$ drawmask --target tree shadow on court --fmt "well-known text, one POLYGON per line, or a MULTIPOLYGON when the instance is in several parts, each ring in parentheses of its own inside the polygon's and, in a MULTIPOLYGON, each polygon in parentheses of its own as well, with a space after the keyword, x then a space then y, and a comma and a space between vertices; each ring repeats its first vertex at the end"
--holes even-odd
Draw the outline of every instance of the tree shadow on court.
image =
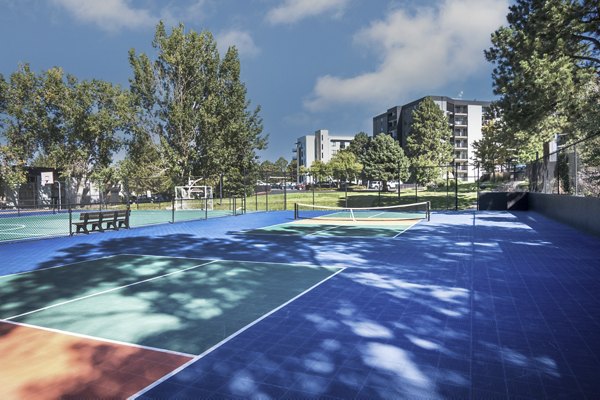
MULTIPOLYGON (((396 239, 244 235, 211 235, 186 231, 111 238, 66 247, 38 266, 45 267, 122 254, 149 255, 189 258, 291 263, 350 267, 259 322, 149 392, 148 398, 164 398, 177 393, 181 398, 258 396, 311 398, 332 396, 340 398, 426 398, 537 397, 541 394, 583 398, 599 391, 591 371, 598 371, 600 350, 594 337, 598 323, 594 310, 600 305, 600 268, 590 249, 580 249, 577 240, 572 239, 570 261, 560 235, 539 233, 538 222, 519 215, 505 221, 492 214, 483 216, 475 229, 470 218, 453 219, 450 213, 446 223, 421 224, 396 239)), ((107 319, 121 315, 129 297, 133 308, 143 298, 144 312, 169 316, 146 331, 143 340, 153 344, 194 341, 194 336, 202 335, 197 319, 189 316, 204 307, 196 304, 182 273, 180 296, 156 286, 152 291, 142 288, 124 290, 116 300, 115 309, 105 309, 107 319)), ((17 296, 19 287, 28 292, 44 285, 59 291, 61 296, 84 295, 105 280, 126 284, 131 275, 109 269, 88 281, 69 282, 68 274, 33 282, 19 281, 11 295, 17 296)), ((253 279, 242 280, 225 292, 216 284, 209 297, 222 313, 228 306, 261 301, 256 295, 245 295, 257 289, 253 279)), ((131 314, 129 324, 144 324, 141 314, 131 314)), ((228 337, 225 325, 214 340, 228 337)), ((130 267, 144 269, 143 260, 130 267)), ((43 305, 32 295, 33 304, 43 305)), ((287 285, 283 277, 276 285, 287 285)))

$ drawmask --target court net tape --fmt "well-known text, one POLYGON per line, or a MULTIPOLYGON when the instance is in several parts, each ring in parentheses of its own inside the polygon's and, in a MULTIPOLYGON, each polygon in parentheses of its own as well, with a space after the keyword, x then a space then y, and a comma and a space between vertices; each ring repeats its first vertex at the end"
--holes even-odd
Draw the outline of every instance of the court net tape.
POLYGON ((354 207, 348 208, 295 203, 294 214, 294 219, 309 219, 339 221, 394 221, 422 219, 430 220, 430 201, 424 202, 381 207, 354 207))

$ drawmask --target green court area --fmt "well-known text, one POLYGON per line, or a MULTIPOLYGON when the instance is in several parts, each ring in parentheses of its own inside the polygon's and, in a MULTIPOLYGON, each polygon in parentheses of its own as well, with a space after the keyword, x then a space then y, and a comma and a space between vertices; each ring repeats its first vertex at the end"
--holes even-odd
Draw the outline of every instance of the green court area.
POLYGON ((111 257, 75 263, 59 267, 0 277, 0 319, 68 332, 193 355, 200 354, 339 272, 342 269, 302 265, 238 261, 210 260, 137 255, 119 255, 111 257))
MULTIPOLYGON (((15 240, 48 236, 69 235, 69 213, 58 213, 54 214, 50 212, 43 213, 29 214, 24 213, 20 216, 0 216, 0 241, 15 240)), ((79 213, 76 217, 79 218, 79 213)))
POLYGON ((191 209, 179 210, 165 209, 161 210, 141 209, 139 210, 131 209, 130 223, 132 227, 139 226, 159 224, 206 219, 233 215, 232 210, 213 210, 191 209))
POLYGON ((312 220, 298 220, 291 222, 269 226, 257 229, 243 231, 244 234, 257 235, 291 235, 314 236, 341 237, 387 237, 394 238, 401 234, 417 223, 417 220, 395 221, 391 224, 386 221, 375 221, 371 222, 359 221, 331 221, 314 219, 312 220))
MULTIPOLYGON (((31 212, 23 211, 18 215, 14 212, 3 212, 0 216, 0 241, 17 240, 53 236, 62 236, 70 234, 70 220, 68 211, 53 212, 51 209, 31 212)), ((233 214, 231 210, 205 210, 193 209, 187 210, 157 209, 151 210, 145 209, 137 210, 132 208, 130 218, 130 226, 135 227, 176 222, 198 220, 228 216, 233 214)), ((71 214, 72 221, 78 221, 82 211, 73 210, 71 214)), ((91 212, 95 210, 85 210, 91 212)))

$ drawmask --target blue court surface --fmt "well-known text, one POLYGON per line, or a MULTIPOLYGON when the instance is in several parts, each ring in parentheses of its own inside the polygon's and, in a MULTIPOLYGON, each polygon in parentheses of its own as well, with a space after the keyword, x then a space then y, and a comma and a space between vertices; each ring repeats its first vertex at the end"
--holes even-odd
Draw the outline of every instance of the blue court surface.
MULTIPOLYGON (((210 260, 225 260, 306 265, 339 269, 338 273, 252 323, 210 350, 195 355, 191 362, 161 378, 135 395, 141 399, 256 398, 388 399, 445 398, 490 399, 591 399, 600 398, 600 239, 531 212, 484 212, 432 213, 430 222, 422 221, 397 237, 354 237, 282 235, 244 235, 239 232, 289 222, 294 217, 291 211, 252 214, 86 235, 0 244, 0 276, 124 254, 210 260)), ((170 321, 180 318, 179 312, 171 310, 170 321)), ((67 277, 51 284, 70 284, 67 277)), ((285 286, 285 279, 274 284, 285 286)))

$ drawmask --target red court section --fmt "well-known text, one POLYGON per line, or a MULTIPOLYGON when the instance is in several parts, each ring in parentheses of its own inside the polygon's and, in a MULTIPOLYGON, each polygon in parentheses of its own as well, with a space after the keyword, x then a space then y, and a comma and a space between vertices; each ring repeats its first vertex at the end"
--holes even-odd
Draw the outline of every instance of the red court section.
POLYGON ((192 359, 186 356, 116 344, 7 323, 0 321, 0 399, 11 399, 106 398, 125 399, 192 359))

